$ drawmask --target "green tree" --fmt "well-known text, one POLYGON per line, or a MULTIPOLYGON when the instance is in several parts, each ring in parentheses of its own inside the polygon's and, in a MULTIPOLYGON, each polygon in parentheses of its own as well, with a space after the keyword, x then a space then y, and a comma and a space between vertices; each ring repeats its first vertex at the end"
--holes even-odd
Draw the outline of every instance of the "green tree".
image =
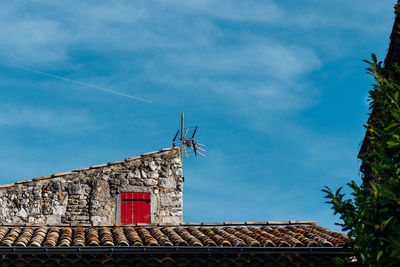
POLYGON ((345 265, 376 266, 400 266, 400 82, 400 69, 398 65, 400 57, 400 0, 395 7, 396 20, 393 29, 388 55, 385 61, 385 68, 382 67, 382 62, 378 62, 375 55, 372 55, 372 62, 364 61, 370 66, 366 69, 375 79, 376 83, 370 91, 370 108, 372 112, 367 124, 367 133, 364 142, 368 146, 362 153, 363 164, 369 175, 364 172, 364 184, 360 185, 353 181, 347 185, 352 189, 351 198, 345 198, 340 187, 335 193, 327 186, 322 191, 326 193, 327 203, 331 203, 334 213, 339 215, 342 223, 338 223, 344 231, 348 231, 348 235, 351 241, 348 245, 353 248, 357 262, 347 262, 339 259, 338 264, 345 265))
MULTIPOLYGON (((373 62, 366 61, 370 66, 367 71, 375 77, 376 83, 370 93, 371 107, 374 111, 374 119, 370 120, 367 129, 369 133, 367 136, 369 144, 368 158, 367 162, 376 178, 367 185, 358 185, 353 181, 347 185, 352 189, 352 198, 345 199, 340 187, 335 193, 328 187, 322 190, 326 193, 327 203, 331 204, 335 214, 339 214, 343 223, 339 223, 343 230, 348 232, 349 237, 352 241, 350 245, 354 250, 357 261, 354 265, 371 266, 400 266, 400 97, 400 85, 396 80, 387 78, 397 74, 391 71, 383 70, 381 66, 381 62, 377 62, 376 55, 372 55, 373 62)), ((395 72, 400 75, 400 68, 395 68, 395 72)))

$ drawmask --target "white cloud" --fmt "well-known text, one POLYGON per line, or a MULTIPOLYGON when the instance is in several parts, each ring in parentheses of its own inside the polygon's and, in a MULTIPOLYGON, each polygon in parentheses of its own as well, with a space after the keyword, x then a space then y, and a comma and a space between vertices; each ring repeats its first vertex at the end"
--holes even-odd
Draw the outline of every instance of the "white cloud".
POLYGON ((0 128, 19 127, 26 127, 43 129, 56 131, 60 130, 68 132, 83 131, 91 127, 94 127, 92 120, 86 111, 58 109, 58 110, 36 107, 17 106, 5 105, 0 110, 0 128))
MULTIPOLYGON (((66 59, 67 48, 71 41, 70 35, 65 30, 64 26, 57 21, 41 17, 23 17, 19 16, 14 13, 15 17, 8 15, 0 17, 0 43, 1 57, 3 60, 12 61, 21 64, 33 63, 40 64, 51 64, 55 62, 59 62, 66 59)), ((9 8, 0 7, 3 11, 0 15, 7 12, 3 12, 9 8)))
MULTIPOLYGON (((56 68, 70 63, 71 49, 95 50, 100 54, 114 52, 127 56, 118 63, 127 68, 119 71, 130 73, 130 61, 134 53, 146 55, 139 63, 132 61, 132 65, 139 64, 141 78, 180 93, 184 90, 198 95, 203 93, 202 98, 213 98, 234 108, 225 110, 251 118, 250 124, 257 124, 262 118, 287 127, 291 124, 285 120, 288 115, 305 109, 317 101, 318 91, 305 81, 308 75, 322 66, 321 55, 315 51, 325 49, 301 42, 302 38, 294 39, 284 35, 307 33, 317 40, 320 33, 309 31, 313 29, 349 29, 355 31, 369 31, 376 26, 365 27, 367 21, 383 10, 385 5, 371 0, 350 2, 342 0, 335 3, 324 3, 320 1, 302 2, 297 3, 300 8, 287 6, 277 1, 188 1, 147 1, 122 1, 87 3, 70 1, 66 3, 46 1, 28 5, 8 4, 0 5, 0 21, 3 26, 0 30, 0 47, 3 51, 2 59, 28 65, 43 64, 56 68), (272 27, 281 30, 283 34, 271 34, 267 28, 260 32, 252 32, 253 24, 272 27), (234 30, 221 26, 221 22, 237 22, 234 30)), ((97 85, 95 77, 74 77, 84 81, 90 79, 97 85)), ((117 73, 111 73, 102 79, 109 80, 117 73)), ((120 88, 118 80, 114 85, 120 88)), ((161 94, 168 94, 160 88, 161 94)))
POLYGON ((46 62, 50 64, 68 59, 68 51, 71 47, 82 45, 86 47, 92 47, 108 49, 128 50, 137 48, 146 49, 165 47, 190 47, 194 45, 205 44, 211 40, 214 44, 221 36, 221 32, 216 31, 215 19, 226 21, 255 22, 280 28, 292 29, 317 28, 331 29, 336 28, 371 31, 377 27, 381 29, 382 23, 368 23, 368 27, 363 26, 372 18, 378 18, 375 14, 388 5, 378 4, 374 1, 351 3, 343 1, 334 5, 315 1, 311 4, 307 2, 301 4, 302 8, 291 8, 275 1, 265 1, 261 3, 257 1, 170 1, 166 2, 150 1, 146 2, 136 1, 128 1, 98 2, 92 4, 70 1, 64 3, 44 1, 40 1, 33 4, 20 5, 16 3, 0 4, 1 25, 0 30, 0 46, 6 59, 14 59, 21 63, 42 63, 46 62), (329 10, 324 6, 336 6, 329 10), (340 10, 340 12, 330 12, 334 10, 340 10))
POLYGON ((190 1, 169 1, 167 5, 173 5, 174 9, 182 10, 186 13, 195 16, 209 16, 215 18, 226 20, 250 21, 263 22, 274 22, 278 20, 282 14, 281 8, 272 1, 267 0, 262 2, 253 0, 245 1, 224 0, 220 1, 205 0, 201 1, 192 0, 190 1))
POLYGON ((245 43, 240 45, 214 46, 204 47, 200 53, 196 50, 185 50, 173 53, 169 53, 165 58, 161 58, 161 63, 170 64, 179 71, 185 73, 204 75, 215 75, 234 74, 241 75, 245 74, 250 75, 261 75, 270 79, 290 82, 302 75, 309 73, 322 64, 317 56, 311 49, 291 44, 284 44, 259 38, 256 41, 252 39, 245 43))

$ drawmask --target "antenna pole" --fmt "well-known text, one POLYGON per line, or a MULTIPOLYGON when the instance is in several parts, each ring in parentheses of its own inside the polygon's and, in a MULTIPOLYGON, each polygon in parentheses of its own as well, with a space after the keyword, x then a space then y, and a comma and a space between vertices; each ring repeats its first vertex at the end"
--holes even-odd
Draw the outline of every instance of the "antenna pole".
POLYGON ((202 151, 205 152, 204 145, 197 143, 194 139, 196 133, 198 128, 197 126, 185 128, 184 121, 184 114, 182 111, 181 116, 181 128, 177 130, 177 131, 174 136, 172 142, 172 146, 176 148, 176 147, 180 146, 180 153, 181 163, 183 167, 183 162, 184 154, 185 152, 185 157, 186 159, 193 155, 193 153, 196 158, 199 155, 205 157, 205 155, 198 151, 202 151))
POLYGON ((182 113, 181 116, 181 162, 183 166, 183 154, 184 138, 184 113, 182 113))

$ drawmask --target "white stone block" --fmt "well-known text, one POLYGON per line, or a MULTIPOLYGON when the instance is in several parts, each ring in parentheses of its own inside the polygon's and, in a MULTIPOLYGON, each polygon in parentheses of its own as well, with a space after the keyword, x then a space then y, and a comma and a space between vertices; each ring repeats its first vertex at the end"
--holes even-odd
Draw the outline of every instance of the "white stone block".
POLYGON ((41 209, 38 207, 33 207, 29 210, 29 214, 34 215, 39 214, 41 213, 41 209))
POLYGON ((170 212, 171 217, 172 216, 175 216, 180 217, 178 216, 183 216, 183 212, 180 210, 181 211, 174 212, 170 212))
POLYGON ((182 217, 168 216, 167 217, 163 217, 161 220, 162 223, 167 223, 178 224, 182 222, 182 217))
POLYGON ((46 217, 46 224, 50 224, 61 223, 61 216, 57 215, 49 215, 47 216, 46 217))
POLYGON ((177 157, 175 158, 171 161, 175 164, 179 164, 177 165, 181 164, 181 160, 180 157, 177 157))
POLYGON ((92 207, 95 208, 101 207, 100 206, 100 202, 96 200, 94 200, 90 203, 92 203, 92 207))
POLYGON ((162 197, 160 198, 161 204, 162 206, 166 206, 170 204, 172 202, 172 198, 168 197, 162 197))
POLYGON ((160 187, 165 188, 176 188, 176 180, 173 178, 160 178, 159 180, 160 184, 159 182, 160 187))
POLYGON ((170 212, 168 211, 162 211, 161 214, 163 217, 170 216, 170 212))
POLYGON ((55 215, 64 215, 66 211, 66 207, 64 206, 53 206, 52 209, 52 213, 55 215))
POLYGON ((105 223, 107 222, 107 218, 102 216, 91 216, 91 222, 94 223, 105 223))
POLYGON ((28 215, 25 210, 26 209, 22 208, 16 213, 16 216, 26 218, 28 215))
POLYGON ((83 215, 76 215, 78 216, 73 216, 73 219, 76 220, 89 220, 89 216, 83 215))
POLYGON ((151 161, 149 165, 150 170, 153 171, 157 170, 158 169, 158 165, 153 161, 151 161))
POLYGON ((153 186, 157 185, 158 181, 155 179, 145 179, 144 181, 145 185, 149 186, 153 186))
POLYGON ((141 178, 141 174, 139 170, 137 168, 134 173, 134 177, 132 178, 141 178))
POLYGON ((178 168, 175 172, 176 175, 178 176, 182 176, 183 175, 182 170, 182 168, 178 168))
POLYGON ((148 173, 148 178, 150 178, 155 179, 159 177, 159 176, 158 172, 152 171, 148 173))

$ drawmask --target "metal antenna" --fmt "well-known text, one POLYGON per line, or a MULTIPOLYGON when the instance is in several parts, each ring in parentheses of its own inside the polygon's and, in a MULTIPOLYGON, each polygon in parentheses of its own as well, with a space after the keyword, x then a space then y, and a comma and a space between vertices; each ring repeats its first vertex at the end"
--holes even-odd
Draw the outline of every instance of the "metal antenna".
POLYGON ((183 156, 184 140, 184 133, 183 135, 184 129, 184 113, 182 113, 181 116, 181 140, 180 138, 181 142, 181 161, 183 164, 183 156))
POLYGON ((194 139, 196 133, 198 128, 197 126, 184 128, 184 113, 182 113, 181 116, 181 129, 177 131, 173 139, 173 147, 180 146, 181 150, 181 160, 183 163, 184 156, 185 154, 185 158, 189 158, 196 157, 199 155, 205 158, 205 154, 201 153, 207 151, 204 149, 205 145, 196 142, 194 139), (180 137, 178 140, 178 136, 180 132, 180 137))

